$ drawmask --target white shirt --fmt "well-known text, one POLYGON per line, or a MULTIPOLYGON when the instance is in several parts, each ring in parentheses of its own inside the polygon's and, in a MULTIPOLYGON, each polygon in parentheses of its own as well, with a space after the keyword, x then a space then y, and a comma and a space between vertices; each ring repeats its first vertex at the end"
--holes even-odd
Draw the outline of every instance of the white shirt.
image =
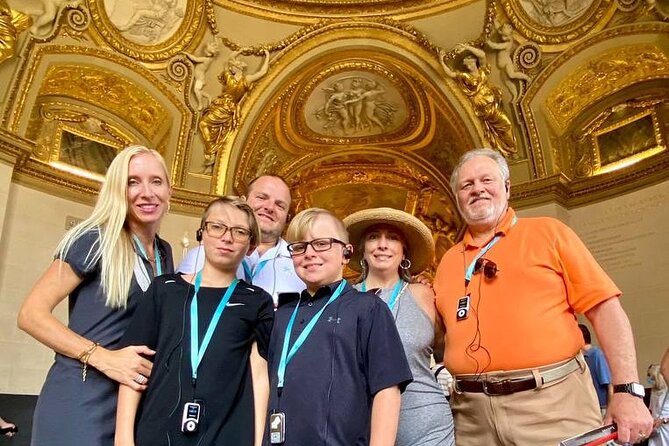
MULTIPOLYGON (((278 244, 260 256, 257 249, 250 255, 246 257, 239 266, 236 274, 238 278, 244 280, 262 288, 272 296, 276 307, 278 300, 278 294, 288 292, 300 292, 307 287, 296 274, 287 247, 287 242, 281 238, 278 244), (247 277, 245 271, 244 264, 245 262, 252 277, 247 277)), ((178 266, 175 272, 182 273, 195 273, 203 268, 205 258, 204 249, 202 245, 190 250, 178 266)))

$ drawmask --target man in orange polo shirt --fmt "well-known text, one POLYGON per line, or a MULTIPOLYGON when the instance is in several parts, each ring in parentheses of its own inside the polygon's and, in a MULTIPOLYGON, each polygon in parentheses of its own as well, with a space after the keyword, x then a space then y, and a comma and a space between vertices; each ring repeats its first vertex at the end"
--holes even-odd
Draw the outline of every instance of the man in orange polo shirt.
POLYGON ((434 283, 438 310, 446 326, 444 362, 456 379, 451 400, 458 446, 556 445, 562 440, 599 426, 602 422, 597 399, 586 364, 580 352, 584 342, 574 314, 584 314, 594 328, 611 368, 614 393, 603 423, 617 423, 620 442, 641 442, 652 430, 652 419, 643 402, 643 387, 638 384, 634 343, 630 325, 618 299, 621 292, 601 268, 575 233, 559 221, 551 218, 518 218, 508 204, 510 182, 508 164, 497 151, 480 149, 465 153, 452 173, 451 184, 459 210, 467 224, 464 239, 445 254, 438 267, 434 283))

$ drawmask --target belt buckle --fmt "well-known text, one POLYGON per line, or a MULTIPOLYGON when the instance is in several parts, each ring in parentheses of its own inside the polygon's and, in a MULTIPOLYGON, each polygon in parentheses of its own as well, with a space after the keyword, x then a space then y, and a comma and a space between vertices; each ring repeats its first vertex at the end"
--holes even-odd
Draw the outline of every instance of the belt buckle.
POLYGON ((495 396, 488 392, 487 384, 488 386, 488 381, 484 380, 482 381, 481 381, 483 392, 485 395, 490 396, 495 396))
POLYGON ((512 393, 509 384, 512 382, 508 379, 502 379, 498 380, 481 381, 483 388, 483 392, 488 396, 494 396, 507 395, 510 393, 512 393), (497 391, 492 391, 488 390, 488 384, 495 386, 499 386, 497 391))

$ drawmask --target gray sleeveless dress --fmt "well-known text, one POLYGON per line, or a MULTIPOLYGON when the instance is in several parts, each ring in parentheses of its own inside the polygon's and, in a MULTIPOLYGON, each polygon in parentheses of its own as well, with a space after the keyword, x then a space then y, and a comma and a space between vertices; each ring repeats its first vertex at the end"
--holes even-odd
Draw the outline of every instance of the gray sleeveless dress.
MULTIPOLYGON (((396 446, 454 446, 454 429, 453 420, 449 404, 434 376, 430 369, 430 362, 434 337, 434 327, 428 316, 418 304, 407 286, 397 300, 392 311, 414 379, 402 394, 400 415, 396 446)), ((379 297, 387 303, 393 289, 380 290, 379 297)), ((355 285, 359 289, 361 285, 355 285)))

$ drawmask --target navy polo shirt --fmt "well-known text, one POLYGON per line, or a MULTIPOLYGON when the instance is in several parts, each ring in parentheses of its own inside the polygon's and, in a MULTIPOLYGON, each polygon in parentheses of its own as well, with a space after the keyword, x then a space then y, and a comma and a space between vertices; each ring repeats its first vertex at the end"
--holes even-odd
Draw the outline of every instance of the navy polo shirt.
MULTIPOLYGON (((284 412, 286 417, 286 446, 322 445, 335 446, 369 445, 372 399, 378 391, 398 385, 401 391, 412 381, 412 375, 393 318, 386 304, 374 294, 358 292, 348 282, 339 298, 327 307, 302 346, 287 365, 283 390, 280 397, 277 390, 278 369, 286 328, 296 305, 300 305, 290 338, 291 347, 310 320, 326 303, 340 282, 321 287, 312 298, 306 291, 281 295, 270 340, 268 356, 270 375, 270 412, 284 412)), ((269 444, 269 435, 265 435, 265 444, 269 444)))

